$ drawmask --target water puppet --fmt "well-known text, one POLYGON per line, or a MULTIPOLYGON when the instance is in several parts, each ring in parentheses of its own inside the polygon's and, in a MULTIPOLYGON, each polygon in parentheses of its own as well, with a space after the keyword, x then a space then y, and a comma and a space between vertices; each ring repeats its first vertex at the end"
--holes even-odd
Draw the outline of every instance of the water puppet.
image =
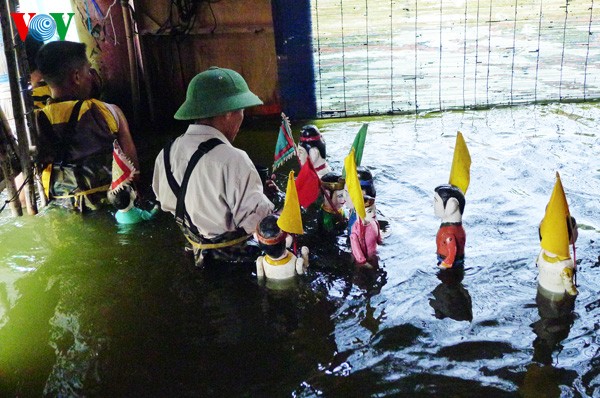
MULTIPOLYGON (((357 174, 362 193, 374 199, 375 201, 376 195, 376 190, 374 184, 372 173, 364 166, 357 166, 357 174)), ((348 190, 346 185, 345 191, 346 199, 346 206, 348 210, 348 232, 350 233, 352 227, 357 218, 355 209, 350 199, 348 190)))
POLYGON ((375 199, 369 196, 363 196, 365 215, 364 219, 357 220, 352 226, 350 236, 351 248, 353 256, 357 264, 362 265, 376 263, 377 250, 377 246, 383 244, 383 239, 380 227, 376 217, 375 199))
POLYGON ((314 125, 306 125, 302 127, 297 148, 298 158, 302 167, 309 158, 315 170, 320 178, 332 171, 326 160, 326 146, 325 141, 318 128, 314 125))
POLYGON ((258 257, 256 261, 257 275, 259 279, 263 278, 280 280, 292 278, 296 275, 304 274, 308 266, 308 260, 309 250, 304 245, 300 250, 299 256, 289 249, 293 241, 293 234, 304 234, 301 216, 300 207, 294 181, 294 172, 290 171, 283 210, 280 216, 272 214, 263 218, 259 224, 255 235, 260 247, 266 255, 258 257))
POLYGON ((347 190, 357 216, 357 218, 351 229, 350 238, 352 253, 356 263, 363 265, 376 263, 377 250, 377 246, 383 243, 381 232, 376 216, 375 199, 369 195, 365 195, 362 191, 357 172, 357 168, 355 162, 355 152, 353 147, 344 162, 346 173, 346 182, 347 190))
POLYGON ((134 224, 146 220, 152 219, 158 212, 159 206, 155 205, 152 210, 148 211, 139 208, 135 206, 135 202, 137 195, 135 190, 132 184, 133 178, 138 172, 129 158, 125 155, 117 141, 115 139, 113 146, 112 181, 109 189, 107 195, 109 201, 117 210, 115 217, 119 224, 134 224))
POLYGON ((339 173, 334 172, 330 172, 321 177, 321 190, 323 197, 323 201, 321 205, 320 226, 323 230, 327 232, 343 230, 346 224, 346 220, 343 213, 343 207, 345 203, 345 198, 344 191, 345 181, 339 173))
POLYGON ((464 265, 464 248, 466 240, 466 234, 462 225, 462 220, 465 204, 465 195, 469 185, 471 160, 469 152, 461 132, 457 132, 457 135, 449 183, 436 187, 434 195, 434 212, 437 217, 441 218, 442 222, 436 237, 438 267, 445 269, 464 265))
POLYGON ((575 263, 570 254, 569 245, 572 244, 575 253, 575 242, 577 238, 577 225, 574 218, 570 216, 569 209, 559 173, 557 172, 554 188, 546 208, 545 215, 540 224, 539 233, 541 240, 541 250, 537 260, 538 274, 538 282, 541 287, 550 292, 559 293, 567 293, 573 296, 578 293, 575 283, 575 276, 576 272, 575 263))

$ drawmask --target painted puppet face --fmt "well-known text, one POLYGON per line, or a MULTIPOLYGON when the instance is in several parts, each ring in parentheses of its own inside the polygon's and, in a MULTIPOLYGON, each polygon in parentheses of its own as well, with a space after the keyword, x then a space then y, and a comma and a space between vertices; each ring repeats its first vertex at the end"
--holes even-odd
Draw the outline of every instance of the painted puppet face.
POLYGON ((445 213, 445 209, 443 201, 439 194, 436 191, 434 194, 434 213, 437 217, 442 218, 444 217, 445 213))

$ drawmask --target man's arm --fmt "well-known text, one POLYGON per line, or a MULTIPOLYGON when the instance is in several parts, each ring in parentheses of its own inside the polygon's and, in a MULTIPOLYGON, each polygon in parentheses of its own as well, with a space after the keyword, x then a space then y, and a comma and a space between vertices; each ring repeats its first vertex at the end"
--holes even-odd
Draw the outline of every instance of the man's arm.
POLYGON ((118 106, 114 105, 114 108, 117 113, 119 125, 119 129, 116 134, 118 143, 125 154, 133 163, 137 170, 139 170, 139 164, 137 155, 137 151, 132 137, 130 132, 128 123, 122 111, 118 106))

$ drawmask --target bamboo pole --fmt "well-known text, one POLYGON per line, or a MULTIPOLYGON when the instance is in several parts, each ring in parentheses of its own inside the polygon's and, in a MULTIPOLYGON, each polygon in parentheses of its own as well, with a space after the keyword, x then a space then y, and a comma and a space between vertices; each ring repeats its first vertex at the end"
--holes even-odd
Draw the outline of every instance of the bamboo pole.
POLYGON ((10 201, 9 203, 13 217, 22 216, 23 214, 20 200, 19 200, 14 180, 16 172, 13 168, 12 159, 18 158, 15 152, 16 144, 5 117, 3 110, 0 108, 0 170, 6 186, 8 197, 10 201))
POLYGON ((129 63, 130 80, 134 122, 136 126, 140 126, 140 91, 137 66, 133 36, 132 31, 132 20, 128 0, 121 0, 122 12, 124 23, 129 63))
POLYGON ((0 23, 2 32, 10 86, 12 104, 17 135, 21 165, 25 184, 24 191, 28 214, 33 215, 37 214, 37 207, 33 179, 33 172, 30 154, 29 138, 27 132, 27 128, 24 117, 23 102, 19 88, 19 79, 15 48, 13 41, 13 35, 9 18, 10 13, 7 0, 0 0, 0 23))

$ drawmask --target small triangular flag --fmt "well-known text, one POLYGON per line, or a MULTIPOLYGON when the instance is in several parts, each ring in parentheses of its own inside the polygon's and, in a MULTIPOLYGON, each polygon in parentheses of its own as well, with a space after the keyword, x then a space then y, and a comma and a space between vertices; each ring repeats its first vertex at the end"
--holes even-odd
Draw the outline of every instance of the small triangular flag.
POLYGON ((309 157, 300 170, 295 182, 300 205, 306 209, 318 198, 320 191, 320 179, 309 157))
MULTIPOLYGON (((366 138, 368 126, 368 123, 364 123, 361 127, 354 139, 351 149, 355 150, 355 165, 360 166, 361 164, 366 138)), ((346 174, 346 167, 342 171, 342 177, 345 178, 346 174)))
POLYGON ((294 143, 290 125, 289 120, 283 112, 282 115, 282 121, 280 127, 277 141, 275 149, 273 168, 273 172, 279 167, 286 161, 290 159, 295 153, 295 143, 294 143))
POLYGON ((345 180, 350 198, 355 208, 356 213, 363 221, 366 216, 364 201, 364 199, 357 172, 357 167, 355 161, 355 153, 353 147, 350 152, 344 160, 344 164, 346 172, 346 178, 345 180))
POLYGON ((296 234, 302 234, 304 233, 298 196, 294 179, 294 172, 293 170, 289 173, 284 204, 283 209, 276 224, 285 232, 296 234))

